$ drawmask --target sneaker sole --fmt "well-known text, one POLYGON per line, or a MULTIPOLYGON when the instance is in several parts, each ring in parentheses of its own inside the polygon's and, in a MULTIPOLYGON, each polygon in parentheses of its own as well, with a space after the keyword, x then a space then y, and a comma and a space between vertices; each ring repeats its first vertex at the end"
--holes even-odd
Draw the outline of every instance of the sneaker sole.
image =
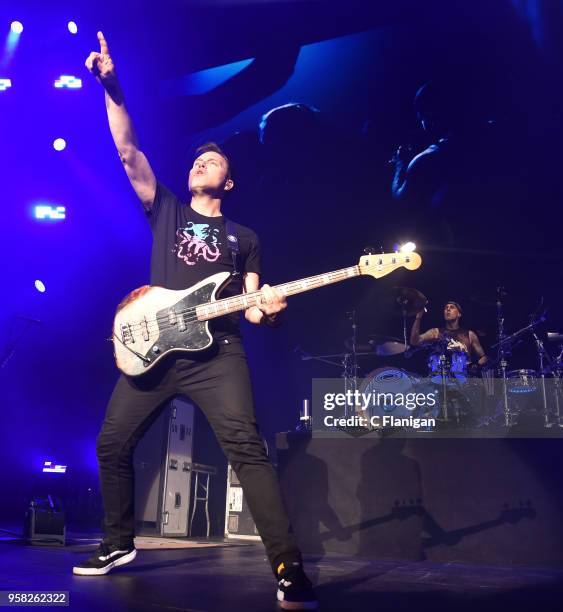
POLYGON ((73 574, 77 575, 92 576, 97 576, 104 575, 108 573, 113 569, 120 566, 124 565, 134 560, 138 551, 135 549, 126 555, 109 564, 103 568, 89 568, 73 567, 73 574))
POLYGON ((277 599, 279 604, 282 609, 289 610, 316 610, 318 607, 318 601, 293 602, 284 600, 284 593, 278 589, 277 595, 277 599))

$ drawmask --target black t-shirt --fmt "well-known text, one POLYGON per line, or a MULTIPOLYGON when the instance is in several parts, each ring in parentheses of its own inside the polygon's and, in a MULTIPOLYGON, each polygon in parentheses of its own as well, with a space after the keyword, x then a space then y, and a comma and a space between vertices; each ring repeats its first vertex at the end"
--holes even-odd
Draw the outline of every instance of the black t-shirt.
MULTIPOLYGON (((151 284, 175 290, 185 289, 214 274, 225 271, 233 272, 232 254, 228 247, 224 216, 210 217, 199 214, 187 204, 183 203, 161 183, 157 183, 156 193, 152 208, 147 213, 153 236, 151 263, 151 284)), ((251 229, 233 222, 238 238, 240 251, 237 261, 237 266, 240 273, 221 292, 220 297, 228 297, 242 293, 242 276, 248 272, 260 273, 260 248, 257 235, 251 229)), ((211 320, 211 329, 215 338, 225 337, 231 335, 240 336, 240 329, 239 325, 240 313, 234 313, 211 320)))

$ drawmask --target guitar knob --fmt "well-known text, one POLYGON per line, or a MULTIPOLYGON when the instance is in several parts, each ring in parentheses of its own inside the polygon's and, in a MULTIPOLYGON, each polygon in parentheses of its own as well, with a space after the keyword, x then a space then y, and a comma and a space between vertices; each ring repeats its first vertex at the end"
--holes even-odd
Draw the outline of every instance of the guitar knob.
POLYGON ((158 354, 159 352, 160 354, 160 349, 157 345, 153 346, 152 350, 153 352, 158 354))

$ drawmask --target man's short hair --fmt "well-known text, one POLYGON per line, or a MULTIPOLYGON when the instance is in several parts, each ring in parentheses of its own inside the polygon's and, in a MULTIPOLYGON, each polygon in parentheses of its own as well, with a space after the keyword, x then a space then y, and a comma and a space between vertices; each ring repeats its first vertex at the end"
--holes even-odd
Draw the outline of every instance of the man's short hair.
POLYGON ((226 161, 227 165, 227 179, 232 179, 232 170, 231 163, 228 157, 223 150, 217 143, 213 142, 207 142, 197 148, 195 152, 195 158, 200 156, 207 152, 213 152, 219 154, 226 161))
POLYGON ((455 301, 451 300, 449 300, 445 302, 443 308, 445 309, 448 304, 451 304, 455 306, 462 315, 462 309, 459 303, 455 301))

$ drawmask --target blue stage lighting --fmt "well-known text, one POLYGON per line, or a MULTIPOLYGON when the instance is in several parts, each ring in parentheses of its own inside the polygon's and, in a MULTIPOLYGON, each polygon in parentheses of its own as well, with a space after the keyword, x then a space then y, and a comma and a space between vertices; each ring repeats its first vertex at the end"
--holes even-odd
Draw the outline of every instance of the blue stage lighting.
POLYGON ((51 461, 45 461, 42 470, 43 473, 62 473, 62 474, 66 473, 67 466, 63 465, 56 464, 51 461))
POLYGON ((35 205, 34 210, 34 217, 39 220, 64 220, 66 217, 66 208, 63 206, 56 206, 41 204, 39 205, 35 205))
POLYGON ((23 31, 23 25, 21 22, 17 21, 13 21, 11 24, 11 31, 15 34, 21 34, 23 31))
POLYGON ((56 80, 54 84, 55 88, 80 89, 82 86, 82 80, 78 78, 71 75, 61 75, 61 77, 56 80))
POLYGON ((253 58, 243 60, 199 71, 180 77, 165 81, 161 86, 162 93, 166 96, 189 95, 201 95, 209 92, 239 73, 253 62, 253 58))
POLYGON ((57 151, 63 151, 66 147, 66 141, 62 138, 58 138, 53 141, 53 148, 57 151))
POLYGON ((41 293, 45 293, 46 289, 45 285, 40 279, 34 281, 34 285, 36 290, 41 293))
POLYGON ((68 24, 68 29, 71 34, 75 34, 78 32, 78 28, 77 24, 73 21, 69 21, 68 24))
POLYGON ((0 78, 0 92, 4 91, 12 86, 11 80, 6 78, 0 78))

